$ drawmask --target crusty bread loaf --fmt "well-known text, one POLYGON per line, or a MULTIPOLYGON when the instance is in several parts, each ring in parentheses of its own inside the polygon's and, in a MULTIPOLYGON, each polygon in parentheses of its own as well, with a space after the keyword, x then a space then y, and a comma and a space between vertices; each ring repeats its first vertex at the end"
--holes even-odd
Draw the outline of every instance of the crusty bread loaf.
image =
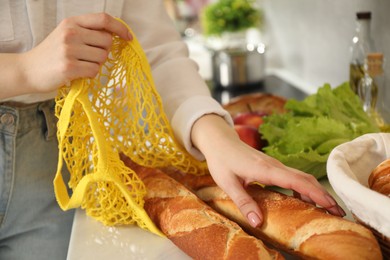
POLYGON ((224 105, 224 107, 231 115, 233 117, 240 113, 255 111, 260 112, 266 114, 279 113, 283 113, 287 111, 283 108, 286 102, 286 99, 282 97, 270 94, 264 93, 254 93, 250 94, 241 95, 232 99, 229 103, 224 105))
POLYGON ((145 184, 147 191, 144 208, 153 221, 167 237, 181 249, 191 257, 195 259, 208 259, 212 260, 221 259, 285 259, 279 252, 268 248, 258 239, 245 233, 239 225, 217 213, 181 184, 171 178, 159 170, 141 167, 133 164, 128 160, 125 160, 126 164, 131 166, 131 167, 145 184))
POLYGON ((262 226, 258 228, 251 227, 231 199, 217 186, 213 182, 211 176, 204 176, 198 177, 190 175, 185 175, 171 169, 167 169, 168 174, 195 192, 197 196, 206 202, 214 209, 241 225, 247 232, 271 244, 275 247, 305 259, 383 259, 378 243, 370 230, 359 224, 345 219, 328 214, 326 211, 296 198, 263 188, 257 185, 248 187, 249 194, 256 200, 264 215, 264 221, 262 226))
POLYGON ((390 158, 381 163, 373 170, 369 176, 369 181, 368 179, 369 186, 371 189, 385 195, 390 197, 390 158))

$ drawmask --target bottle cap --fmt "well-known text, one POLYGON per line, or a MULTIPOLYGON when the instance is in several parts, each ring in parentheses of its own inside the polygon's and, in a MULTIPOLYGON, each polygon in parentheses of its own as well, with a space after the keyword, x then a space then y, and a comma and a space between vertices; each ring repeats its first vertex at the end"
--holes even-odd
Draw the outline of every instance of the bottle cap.
POLYGON ((357 12, 356 15, 357 19, 361 20, 366 19, 368 20, 371 19, 371 12, 367 11, 365 12, 357 12))

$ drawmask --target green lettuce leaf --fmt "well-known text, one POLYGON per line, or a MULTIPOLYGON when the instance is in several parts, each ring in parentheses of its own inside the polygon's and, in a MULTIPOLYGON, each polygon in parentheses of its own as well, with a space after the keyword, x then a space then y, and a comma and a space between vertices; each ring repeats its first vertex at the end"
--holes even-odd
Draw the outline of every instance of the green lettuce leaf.
POLYGON ((347 82, 333 89, 328 83, 318 89, 317 93, 309 96, 302 101, 292 100, 288 100, 285 106, 288 112, 284 114, 274 114, 265 118, 263 123, 259 129, 263 139, 267 141, 268 145, 262 149, 265 153, 277 159, 286 165, 303 171, 312 174, 318 179, 326 176, 326 165, 327 159, 332 149, 338 145, 351 140, 366 133, 379 132, 380 130, 373 120, 363 111, 361 102, 359 98, 350 88, 347 82))

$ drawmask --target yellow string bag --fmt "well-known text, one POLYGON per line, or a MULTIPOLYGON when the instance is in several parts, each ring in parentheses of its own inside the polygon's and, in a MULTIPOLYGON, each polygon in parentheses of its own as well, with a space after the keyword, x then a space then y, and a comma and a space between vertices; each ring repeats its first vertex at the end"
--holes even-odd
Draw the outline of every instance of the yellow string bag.
POLYGON ((185 172, 199 175, 207 173, 207 165, 195 159, 184 149, 177 142, 163 109, 160 97, 155 89, 149 64, 140 44, 132 32, 134 39, 128 42, 114 35, 113 42, 109 57, 97 76, 92 79, 81 79, 73 81, 69 87, 65 86, 60 89, 56 99, 55 113, 58 118, 59 161, 54 183, 55 192, 58 203, 63 210, 80 207, 86 210, 87 214, 107 225, 126 224, 135 224, 156 234, 163 235, 154 225, 143 208, 144 203, 143 198, 146 193, 145 187, 134 171, 125 166, 118 156, 122 152, 140 165, 155 167, 163 167, 171 165, 185 172), (73 190, 70 197, 61 174, 64 160, 70 173, 69 187, 73 190))

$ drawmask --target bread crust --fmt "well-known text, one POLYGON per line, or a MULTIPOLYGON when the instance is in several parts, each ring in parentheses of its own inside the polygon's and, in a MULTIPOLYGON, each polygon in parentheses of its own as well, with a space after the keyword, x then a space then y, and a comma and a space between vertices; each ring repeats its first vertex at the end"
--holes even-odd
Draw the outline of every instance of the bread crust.
POLYGON ((382 194, 390 197, 390 158, 381 163, 373 170, 369 176, 368 183, 370 188, 373 190, 382 194))
POLYGON ((280 260, 285 258, 280 253, 265 246, 262 241, 245 233, 241 227, 236 223, 221 215, 200 199, 181 184, 159 170, 137 166, 128 160, 125 160, 126 164, 131 166, 146 186, 147 193, 144 198, 145 202, 144 208, 152 220, 161 231, 175 244, 188 255, 194 259, 210 260, 221 259, 275 259, 280 260))
POLYGON ((272 190, 265 189, 257 185, 248 186, 247 191, 256 201, 263 213, 264 217, 263 226, 256 228, 251 227, 231 199, 212 180, 211 176, 204 176, 200 177, 184 174, 172 169, 167 169, 168 174, 194 191, 196 195, 217 211, 240 225, 244 230, 276 248, 305 259, 382 259, 382 255, 377 241, 371 231, 362 225, 336 216, 331 215, 322 209, 298 199, 272 190))
POLYGON ((233 117, 241 113, 256 111, 262 113, 266 114, 279 113, 284 113, 287 111, 283 108, 287 100, 285 98, 278 96, 266 93, 254 93, 250 94, 241 95, 232 99, 229 103, 223 106, 230 114, 233 117))

